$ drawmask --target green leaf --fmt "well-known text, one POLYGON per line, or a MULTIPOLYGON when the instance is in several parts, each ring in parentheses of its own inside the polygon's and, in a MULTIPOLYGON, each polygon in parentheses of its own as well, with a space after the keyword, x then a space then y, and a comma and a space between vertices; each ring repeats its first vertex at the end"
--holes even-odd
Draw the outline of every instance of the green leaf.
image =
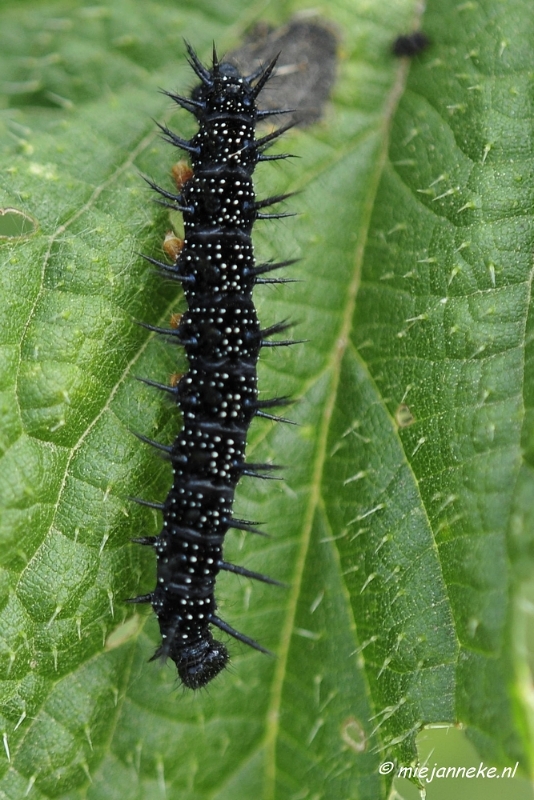
POLYGON ((250 433, 249 458, 286 464, 284 485, 243 480, 238 489, 236 515, 265 520, 273 539, 229 534, 225 554, 231 559, 291 584, 285 591, 225 575, 217 583, 222 617, 278 654, 273 660, 231 641, 232 666, 203 693, 183 693, 171 664, 147 663, 160 639, 155 618, 123 601, 154 586, 154 559, 128 540, 159 533, 158 513, 132 504, 130 496, 162 500, 170 486, 169 468, 130 431, 171 442, 181 425, 172 404, 134 377, 166 381, 185 367, 184 356, 134 322, 164 323, 184 306, 179 291, 153 274, 137 253, 157 256, 170 219, 151 200, 139 172, 164 184, 176 153, 157 137, 152 117, 187 136, 195 127, 186 114, 172 111, 158 87, 186 91, 194 83, 184 55, 184 34, 207 61, 212 41, 229 50, 259 14, 281 25, 298 7, 277 2, 258 10, 242 0, 186 3, 121 0, 96 5, 68 0, 59 3, 4 3, 0 12, 0 157, 2 161, 0 267, 3 322, 0 331, 0 718, 4 752, 0 754, 0 796, 8 798, 293 798, 385 798, 393 777, 378 774, 384 757, 408 764, 416 755, 416 734, 425 724, 463 724, 485 759, 531 770, 531 747, 518 602, 534 553, 534 364, 531 327, 534 24, 528 0, 431 0, 423 17, 415 0, 352 0, 328 5, 329 20, 342 30, 338 82, 323 122, 286 135, 282 146, 300 159, 258 169, 258 195, 301 189, 292 203, 301 216, 255 227, 258 258, 303 258, 287 272, 303 282, 255 292, 263 325, 291 317, 306 344, 262 357, 259 382, 264 395, 293 394, 298 428, 256 423, 250 433), (433 42, 413 63, 390 56, 391 41, 414 27, 423 27, 433 42))

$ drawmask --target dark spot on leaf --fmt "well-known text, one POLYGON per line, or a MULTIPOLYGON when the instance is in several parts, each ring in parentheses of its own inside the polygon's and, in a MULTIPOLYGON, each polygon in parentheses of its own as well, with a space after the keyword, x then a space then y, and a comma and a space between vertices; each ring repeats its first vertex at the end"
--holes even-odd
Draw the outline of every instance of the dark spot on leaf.
POLYGON ((412 57, 421 53, 429 46, 430 42, 429 38, 423 31, 414 31, 408 34, 399 36, 392 45, 392 54, 398 57, 412 57))
POLYGON ((336 76, 337 47, 338 37, 329 23, 318 16, 311 20, 294 20, 279 28, 272 28, 267 22, 260 22, 252 29, 242 47, 226 55, 225 59, 239 67, 243 73, 251 73, 279 54, 275 72, 259 99, 258 106, 261 110, 270 110, 278 108, 290 108, 296 111, 283 115, 283 125, 293 120, 297 126, 306 126, 321 119, 336 76))

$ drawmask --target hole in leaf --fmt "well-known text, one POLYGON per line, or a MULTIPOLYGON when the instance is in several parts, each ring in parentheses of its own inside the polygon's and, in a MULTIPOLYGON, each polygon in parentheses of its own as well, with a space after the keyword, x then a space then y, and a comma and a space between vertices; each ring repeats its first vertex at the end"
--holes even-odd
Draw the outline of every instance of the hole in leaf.
POLYGON ((404 404, 400 404, 395 413, 395 417, 397 424, 399 428, 404 428, 409 426, 413 424, 416 420, 409 407, 404 404))
POLYGON ((6 208, 0 208, 0 238, 15 238, 24 237, 30 235, 36 231, 38 226, 36 221, 28 215, 17 209, 8 207, 6 208))

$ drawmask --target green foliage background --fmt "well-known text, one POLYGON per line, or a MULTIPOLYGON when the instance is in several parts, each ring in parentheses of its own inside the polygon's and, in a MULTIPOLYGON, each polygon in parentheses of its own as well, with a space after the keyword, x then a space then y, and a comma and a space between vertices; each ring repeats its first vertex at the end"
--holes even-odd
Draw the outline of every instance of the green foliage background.
POLYGON ((128 543, 132 536, 158 533, 158 515, 127 500, 131 494, 161 500, 169 489, 169 467, 130 434, 131 429, 171 442, 180 424, 166 399, 133 379, 137 374, 165 381, 183 366, 183 356, 133 322, 163 323, 184 304, 176 290, 153 274, 137 253, 158 254, 168 214, 151 203, 139 171, 165 184, 174 153, 157 137, 151 116, 188 135, 193 121, 173 109, 157 87, 186 91, 193 81, 184 57, 183 35, 207 58, 213 38, 223 53, 260 17, 279 25, 306 7, 303 3, 196 0, 192 2, 2 2, 0 6, 1 206, 21 209, 38 225, 34 235, 0 240, 0 454, 0 798, 181 798, 381 798, 392 783, 377 772, 385 753, 405 764, 415 757, 415 736, 425 723, 462 723, 484 758, 530 770, 532 748, 525 655, 517 612, 520 581, 530 575, 533 549, 534 375, 532 323, 534 26, 529 0, 430 1, 425 14, 414 0, 338 0, 319 10, 340 30, 340 76, 323 123, 286 135, 282 147, 301 158, 258 169, 258 195, 297 190, 298 219, 256 225, 259 258, 303 258, 289 273, 302 283, 256 291, 260 317, 265 325, 290 316, 307 344, 262 357, 260 379, 267 395, 291 394, 300 400, 291 413, 300 428, 254 424, 249 458, 287 464, 285 485, 241 482, 236 514, 267 521, 272 540, 229 534, 227 557, 289 582, 286 592, 224 575, 219 582, 221 616, 278 653, 275 661, 232 643, 233 666, 206 691, 192 695, 177 689, 172 665, 146 664, 159 639, 154 617, 124 605, 123 599, 152 587, 153 557, 128 543), (433 46, 412 64, 393 59, 388 48, 398 33, 420 26, 431 35, 433 46))

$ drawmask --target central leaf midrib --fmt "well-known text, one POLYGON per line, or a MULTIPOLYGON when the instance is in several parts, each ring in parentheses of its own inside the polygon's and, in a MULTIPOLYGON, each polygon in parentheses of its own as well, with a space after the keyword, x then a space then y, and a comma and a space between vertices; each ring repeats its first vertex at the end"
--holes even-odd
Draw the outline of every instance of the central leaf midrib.
POLYGON ((361 271, 374 204, 381 177, 388 158, 390 129, 394 114, 405 87, 409 68, 408 62, 404 61, 399 64, 392 88, 385 102, 381 128, 378 132, 381 142, 374 170, 370 174, 368 189, 356 238, 357 244, 354 261, 353 277, 348 287, 346 296, 347 300, 343 311, 339 333, 335 338, 335 343, 330 360, 330 368, 332 373, 331 384, 319 431, 317 453, 313 467, 309 502, 303 522, 301 544, 295 567, 295 578, 291 583, 291 592, 285 624, 282 629, 281 644, 273 681, 270 706, 268 711, 265 744, 267 753, 265 798, 275 798, 276 766, 276 744, 279 726, 279 714, 293 626, 296 613, 304 569, 309 547, 314 516, 321 501, 322 480, 327 458, 327 443, 331 422, 337 399, 343 358, 349 345, 357 294, 360 283, 361 271))

